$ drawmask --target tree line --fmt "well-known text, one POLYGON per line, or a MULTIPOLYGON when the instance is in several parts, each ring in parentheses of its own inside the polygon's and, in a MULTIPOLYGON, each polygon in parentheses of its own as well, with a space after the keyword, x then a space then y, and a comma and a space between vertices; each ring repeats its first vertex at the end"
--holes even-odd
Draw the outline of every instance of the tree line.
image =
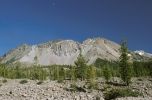
POLYGON ((57 80, 58 82, 62 82, 65 80, 71 80, 74 85, 77 80, 86 81, 90 86, 90 88, 95 88, 97 85, 96 79, 100 77, 104 77, 105 78, 107 82, 113 77, 119 77, 123 80, 124 84, 129 85, 132 76, 133 77, 152 76, 152 60, 145 62, 139 61, 141 62, 135 61, 133 62, 129 61, 128 51, 127 44, 126 42, 122 42, 120 50, 121 54, 119 61, 109 61, 101 59, 98 58, 95 62, 94 64, 90 65, 87 64, 87 62, 80 52, 80 54, 75 62, 76 63, 72 66, 73 65, 57 65, 45 66, 41 66, 36 64, 31 67, 22 67, 22 64, 18 63, 17 63, 12 66, 8 66, 5 64, 0 64, 0 76, 7 78, 16 79, 25 78, 33 80, 43 80, 41 81, 48 79, 53 80, 57 80))

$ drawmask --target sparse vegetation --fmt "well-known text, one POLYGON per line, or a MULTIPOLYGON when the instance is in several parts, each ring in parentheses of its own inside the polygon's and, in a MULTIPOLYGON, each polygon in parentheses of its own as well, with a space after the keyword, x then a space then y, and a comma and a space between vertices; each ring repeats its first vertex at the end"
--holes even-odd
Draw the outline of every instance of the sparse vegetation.
POLYGON ((37 82, 37 85, 41 85, 43 82, 44 81, 41 81, 37 82))
POLYGON ((110 91, 106 91, 104 94, 104 96, 105 100, 112 100, 119 97, 135 97, 142 96, 142 94, 136 91, 132 91, 131 89, 126 88, 124 89, 111 89, 110 91))
POLYGON ((127 44, 124 40, 124 42, 122 42, 120 51, 121 51, 120 61, 119 65, 120 63, 120 73, 121 79, 126 83, 124 84, 129 85, 131 81, 131 66, 128 60, 129 60, 128 51, 127 44))
POLYGON ((86 92, 86 90, 84 88, 80 87, 78 87, 78 86, 74 84, 75 85, 71 84, 70 89, 66 89, 67 91, 76 92, 86 92))
MULTIPOLYGON (((81 58, 82 59, 80 56, 79 61, 77 60, 76 64, 77 66, 60 65, 44 66, 35 65, 30 67, 25 67, 18 63, 11 65, 13 66, 2 64, 0 64, 0 76, 5 78, 14 79, 21 79, 25 78, 35 80, 45 80, 48 78, 51 80, 57 80, 62 81, 66 79, 69 79, 73 81, 73 82, 77 80, 77 79, 86 80, 94 80, 98 77, 103 77, 108 81, 110 78, 115 77, 120 77, 120 73, 121 75, 119 68, 119 63, 117 62, 112 62, 100 59, 97 59, 97 61, 94 65, 90 65, 93 66, 93 69, 90 69, 91 67, 85 63, 84 58, 82 63, 80 59, 81 58), (81 70, 81 65, 83 66, 81 70), (100 61, 103 63, 99 63, 100 61), (97 62, 98 64, 96 64, 97 62)), ((131 72, 133 77, 152 76, 152 68, 151 64, 152 60, 145 62, 136 62, 138 61, 133 62, 132 69, 126 69, 124 75, 127 71, 129 74, 128 73, 129 77, 131 76, 129 75, 131 72), (130 71, 131 70, 133 71, 130 71)), ((131 68, 130 63, 128 63, 128 64, 131 68)), ((122 69, 120 70, 122 71, 122 69)), ((129 79, 130 81, 130 78, 129 79)))
POLYGON ((8 81, 5 79, 1 81, 3 82, 1 83, 6 83, 8 81))
POLYGON ((105 64, 103 71, 103 75, 107 83, 108 81, 109 83, 109 81, 111 77, 111 72, 108 66, 106 65, 105 64))
POLYGON ((88 67, 87 63, 82 55, 80 54, 77 59, 77 61, 75 61, 75 63, 77 70, 77 77, 81 79, 82 80, 88 79, 87 78, 87 71, 88 67))
POLYGON ((24 84, 29 82, 26 80, 22 80, 21 79, 20 84, 24 84))
POLYGON ((87 72, 88 76, 87 74, 88 78, 89 88, 92 89, 97 89, 98 87, 98 85, 96 81, 96 68, 93 66, 89 66, 88 69, 88 74, 87 72))
MULTIPOLYGON (((96 91, 100 90, 104 92, 105 100, 109 100, 114 99, 118 97, 124 97, 131 96, 135 97, 138 96, 142 96, 142 94, 136 91, 132 91, 131 89, 126 88, 126 85, 129 85, 131 81, 131 76, 136 77, 148 76, 152 76, 152 60, 145 62, 134 61, 133 64, 129 62, 127 47, 125 43, 123 43, 121 48, 121 52, 122 54, 120 58, 120 62, 97 59, 93 65, 88 65, 81 53, 76 61, 74 66, 70 65, 61 65, 41 66, 37 64, 36 64, 30 67, 22 66, 22 64, 18 63, 12 65, 12 66, 4 64, 0 64, 0 76, 5 78, 16 79, 29 79, 39 81, 35 84, 39 85, 43 84, 43 83, 46 79, 55 80, 59 83, 66 82, 65 80, 69 80, 71 85, 69 88, 66 88, 67 91, 76 92, 84 92, 91 91, 96 89, 96 91), (126 83, 118 82, 110 79, 114 79, 114 77, 120 77, 126 83), (106 83, 99 82, 98 78, 101 78, 99 77, 104 77, 106 81, 106 83), (85 82, 83 86, 77 84, 78 80, 79 82, 81 79, 81 82, 85 82), (100 85, 103 85, 101 84, 105 85, 104 89, 101 89, 100 85), (115 87, 117 88, 112 88, 115 87)), ((23 84, 24 84, 28 82, 27 80, 22 80, 18 83, 23 84)), ((100 97, 96 97, 96 100, 100 100, 100 97)), ((2 80, 3 83, 7 82, 7 80, 2 80)), ((141 81, 143 80, 139 80, 137 81, 141 81)))

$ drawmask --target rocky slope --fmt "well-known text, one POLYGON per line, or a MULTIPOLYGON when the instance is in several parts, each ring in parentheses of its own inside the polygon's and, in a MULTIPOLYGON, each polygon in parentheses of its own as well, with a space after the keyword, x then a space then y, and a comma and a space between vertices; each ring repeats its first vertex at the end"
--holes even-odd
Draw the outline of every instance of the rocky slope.
MULTIPOLYGON (((21 84, 20 82, 24 79, 7 79, 7 82, 4 83, 3 78, 0 78, 0 100, 104 100, 104 91, 101 90, 106 90, 103 88, 106 88, 107 84, 105 84, 105 80, 101 78, 101 79, 98 80, 99 90, 90 90, 85 88, 86 91, 76 92, 69 91, 66 89, 70 89, 70 86, 71 82, 67 80, 68 81, 64 81, 64 83, 59 83, 55 81, 45 80, 43 83, 38 85, 38 81, 34 80, 27 80, 27 83, 21 84), (98 96, 98 99, 97 98, 98 96)), ((133 78, 132 80, 132 84, 128 87, 131 88, 133 90, 139 91, 139 92, 143 93, 143 96, 135 97, 120 97, 113 100, 152 100, 152 79, 150 78, 133 78)), ((81 81, 77 81, 77 86, 83 87, 85 84, 85 82, 81 81)), ((119 79, 115 77, 115 81, 119 81, 119 79)), ((116 87, 118 88, 119 86, 114 87, 116 88, 116 87)), ((120 86, 120 88, 122 88, 122 86, 120 86)))
POLYGON ((39 81, 27 80, 28 82, 29 83, 21 84, 20 83, 21 80, 16 80, 18 79, 10 80, 8 78, 6 83, 3 83, 2 80, 4 79, 0 80, 0 85, 1 83, 0 90, 0 100, 95 100, 96 96, 100 96, 101 98, 101 100, 104 100, 101 92, 95 91, 89 93, 87 92, 71 92, 66 90, 65 88, 69 88, 70 84, 68 83, 58 83, 55 81, 51 81, 47 80, 42 83, 43 84, 37 85, 37 82, 39 81))
MULTIPOLYGON (((13 50, 12 50, 6 54, 5 54, 1 60, 2 63, 12 63, 19 62, 28 64, 32 64, 36 63, 42 65, 51 65, 55 64, 62 65, 72 65, 77 58, 81 51, 82 54, 88 62, 88 64, 94 63, 97 58, 105 59, 110 60, 118 60, 120 55, 119 48, 120 50, 120 45, 112 41, 108 40, 104 38, 95 38, 93 39, 88 39, 86 40, 81 43, 71 40, 64 40, 50 41, 46 43, 35 45, 30 46, 30 45, 25 44, 13 50)), ((145 56, 138 54, 140 53, 135 52, 131 52, 131 55, 133 59, 147 59, 151 57, 152 57, 152 56, 146 56, 150 54, 144 53, 147 55, 145 56)))
POLYGON ((28 63, 32 64, 37 63, 43 65, 48 65, 57 64, 62 65, 64 64, 69 65, 74 64, 74 62, 77 58, 81 51, 83 56, 85 57, 88 62, 88 63, 92 63, 98 58, 106 59, 111 60, 116 60, 118 59, 120 55, 119 51, 120 45, 117 44, 109 40, 102 38, 97 38, 93 39, 88 39, 83 42, 84 43, 79 43, 75 41, 71 40, 64 40, 54 41, 50 41, 46 43, 35 45, 30 46, 25 44, 13 50, 12 50, 3 56, 2 61, 4 63, 13 63, 18 61, 24 63, 28 63))

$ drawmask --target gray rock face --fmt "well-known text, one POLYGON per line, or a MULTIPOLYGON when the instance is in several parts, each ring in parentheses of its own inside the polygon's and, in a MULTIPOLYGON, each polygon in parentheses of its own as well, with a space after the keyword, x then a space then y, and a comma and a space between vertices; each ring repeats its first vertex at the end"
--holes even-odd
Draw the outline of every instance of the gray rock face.
POLYGON ((67 40, 51 41, 46 43, 35 45, 30 46, 28 45, 23 45, 11 51, 4 56, 2 60, 3 63, 11 63, 18 62, 32 64, 36 63, 42 65, 50 65, 54 64, 63 65, 63 64, 68 65, 72 65, 77 58, 80 53, 80 51, 82 51, 82 55, 85 57, 89 64, 93 63, 97 58, 105 59, 110 60, 116 60, 118 59, 120 55, 119 51, 120 45, 117 44, 113 42, 103 38, 97 38, 93 39, 88 39, 83 42, 84 43, 79 43, 75 41, 71 40, 67 40))
MULTIPOLYGON (((120 45, 116 43, 106 39, 102 38, 96 38, 92 39, 88 39, 84 41, 81 43, 71 40, 66 40, 50 41, 46 43, 35 45, 30 46, 25 44, 13 50, 12 50, 5 55, 3 57, 1 60, 2 63, 13 63, 18 62, 30 64, 34 64, 34 63, 42 65, 51 65, 55 64, 62 65, 73 65, 75 61, 80 53, 81 52, 82 54, 88 62, 88 64, 90 64, 94 63, 97 58, 105 59, 110 60, 115 60, 115 61, 119 59, 120 55, 119 48, 120 50, 120 45)), ((133 59, 142 58, 144 58, 136 55, 133 51, 131 55, 133 59)), ((147 57, 146 59, 148 59, 147 57)))
POLYGON ((149 58, 152 58, 152 54, 146 52, 142 50, 137 51, 139 50, 137 50, 133 52, 135 54, 133 54, 135 59, 138 61, 144 60, 143 61, 149 60, 149 58))

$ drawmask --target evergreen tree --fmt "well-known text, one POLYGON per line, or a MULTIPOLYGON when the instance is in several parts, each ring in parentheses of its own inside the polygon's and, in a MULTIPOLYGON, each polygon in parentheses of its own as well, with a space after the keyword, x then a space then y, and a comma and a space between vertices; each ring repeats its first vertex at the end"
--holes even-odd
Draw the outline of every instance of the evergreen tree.
POLYGON ((65 78, 65 71, 63 67, 59 67, 59 77, 58 82, 63 82, 63 81, 65 78))
POLYGON ((97 88, 96 75, 96 68, 93 66, 89 66, 88 69, 88 75, 87 73, 89 86, 92 90, 93 89, 97 88))
POLYGON ((130 85, 129 84, 131 80, 131 67, 128 60, 129 60, 128 53, 127 42, 123 41, 121 45, 120 53, 121 52, 120 60, 119 65, 120 63, 120 74, 121 78, 125 83, 126 85, 130 85))
POLYGON ((138 77, 143 76, 144 76, 148 75, 146 69, 147 71, 145 64, 144 66, 144 62, 141 62, 135 61, 134 60, 133 65, 134 76, 138 77))
POLYGON ((76 84, 77 77, 76 74, 76 67, 75 66, 71 66, 70 73, 70 78, 73 86, 77 85, 76 84))
POLYGON ((152 60, 151 58, 147 65, 148 69, 147 73, 148 72, 149 72, 149 76, 151 76, 152 78, 152 60))
POLYGON ((15 62, 15 70, 14 68, 15 72, 15 78, 20 79, 18 78, 22 78, 22 74, 23 72, 21 70, 21 63, 17 62, 16 64, 15 62))
POLYGON ((57 65, 55 66, 54 67, 54 80, 59 80, 59 66, 57 65))
POLYGON ((76 62, 75 63, 76 66, 78 70, 77 73, 78 77, 82 80, 86 79, 87 77, 87 66, 88 68, 87 63, 82 55, 80 54, 78 57, 76 62))
POLYGON ((105 65, 103 71, 103 75, 107 83, 110 79, 112 74, 110 70, 108 65, 105 65))
POLYGON ((2 77, 6 77, 7 75, 7 70, 6 65, 2 64, 0 66, 0 74, 2 77))
POLYGON ((59 74, 60 74, 59 70, 59 66, 57 65, 53 65, 49 67, 49 76, 50 80, 59 80, 59 76, 60 78, 59 74))

